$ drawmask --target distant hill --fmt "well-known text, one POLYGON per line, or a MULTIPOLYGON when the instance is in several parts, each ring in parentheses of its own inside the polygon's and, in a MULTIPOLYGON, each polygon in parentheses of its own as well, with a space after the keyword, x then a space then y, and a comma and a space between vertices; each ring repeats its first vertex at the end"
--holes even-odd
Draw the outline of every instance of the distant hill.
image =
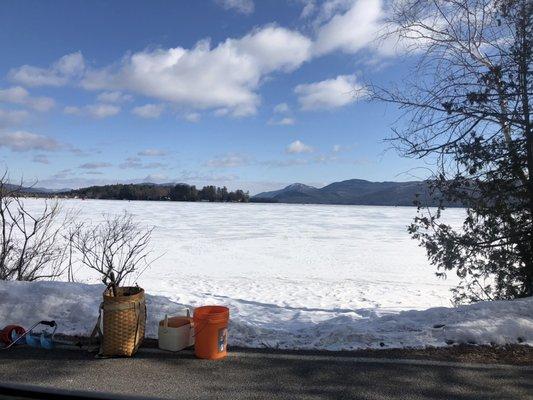
POLYGON ((423 203, 429 205, 437 205, 437 199, 429 199, 427 181, 396 182, 374 182, 358 179, 352 179, 330 184, 320 189, 299 183, 293 184, 279 190, 260 193, 252 197, 250 201, 259 202, 300 203, 307 204, 331 204, 364 205, 403 206, 413 206, 417 195, 423 203))
POLYGON ((12 184, 4 184, 6 189, 10 191, 15 190, 22 193, 35 194, 50 194, 68 191, 71 189, 64 188, 66 189, 49 189, 41 187, 27 186, 29 187, 12 184))

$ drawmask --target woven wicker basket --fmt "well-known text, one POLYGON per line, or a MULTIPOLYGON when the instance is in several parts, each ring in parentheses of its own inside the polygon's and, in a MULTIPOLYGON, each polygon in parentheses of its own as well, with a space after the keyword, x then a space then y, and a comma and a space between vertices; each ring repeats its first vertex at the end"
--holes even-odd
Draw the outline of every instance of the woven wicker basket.
POLYGON ((103 316, 103 340, 101 350, 102 356, 130 356, 134 355, 144 338, 146 321, 146 315, 145 294, 144 290, 138 287, 120 287, 116 289, 118 295, 113 297, 110 290, 104 291, 102 308, 103 316))

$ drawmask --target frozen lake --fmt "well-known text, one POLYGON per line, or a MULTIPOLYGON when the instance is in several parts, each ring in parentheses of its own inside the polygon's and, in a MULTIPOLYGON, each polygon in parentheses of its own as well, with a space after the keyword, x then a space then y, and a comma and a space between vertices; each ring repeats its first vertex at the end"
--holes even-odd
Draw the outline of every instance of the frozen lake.
MULTIPOLYGON (((290 324, 291 329, 347 316, 353 319, 382 316, 408 310, 451 305, 449 289, 457 283, 452 275, 446 280, 437 278, 422 249, 405 230, 417 211, 411 207, 338 206, 330 205, 243 204, 78 200, 63 200, 63 208, 79 210, 79 218, 96 221, 104 214, 116 214, 128 210, 142 225, 155 227, 152 240, 153 256, 160 256, 137 282, 150 293, 163 295, 177 302, 193 306, 216 303, 230 305, 233 320, 255 329, 284 329, 290 324)), ((98 282, 97 278, 81 268, 76 271, 78 281, 86 283, 98 282)), ((464 213, 459 208, 447 211, 447 219, 457 224, 464 213)), ((42 204, 42 200, 27 199, 26 203, 37 210, 42 204)))

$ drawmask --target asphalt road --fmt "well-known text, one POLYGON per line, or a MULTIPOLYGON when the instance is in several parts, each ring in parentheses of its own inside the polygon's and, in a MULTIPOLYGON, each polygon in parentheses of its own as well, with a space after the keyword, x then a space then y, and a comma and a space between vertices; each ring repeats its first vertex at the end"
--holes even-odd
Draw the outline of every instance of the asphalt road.
POLYGON ((414 362, 325 356, 293 355, 246 352, 233 353, 227 359, 219 361, 196 360, 190 352, 175 354, 143 349, 132 359, 96 359, 93 355, 81 350, 61 349, 50 351, 18 347, 7 351, 0 351, 0 383, 34 385, 50 388, 84 391, 95 391, 132 396, 174 399, 443 399, 513 399, 533 399, 533 367, 490 366, 418 361, 414 362))

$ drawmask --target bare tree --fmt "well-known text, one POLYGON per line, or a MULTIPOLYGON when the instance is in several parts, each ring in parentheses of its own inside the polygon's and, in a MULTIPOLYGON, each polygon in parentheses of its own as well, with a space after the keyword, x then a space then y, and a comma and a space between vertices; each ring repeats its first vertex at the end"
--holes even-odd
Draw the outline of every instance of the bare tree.
POLYGON ((40 279, 53 279, 62 275, 65 269, 64 264, 67 255, 65 244, 62 240, 62 232, 69 223, 68 217, 62 217, 59 203, 45 200, 43 210, 38 213, 33 214, 28 211, 21 197, 21 191, 22 185, 13 185, 8 183, 7 170, 0 177, 0 280, 11 280, 32 281, 40 279))
POLYGON ((407 44, 407 49, 416 50, 420 62, 411 76, 395 88, 370 87, 374 98, 398 105, 408 123, 402 128, 395 129, 392 143, 404 156, 429 160, 433 163, 432 191, 442 196, 443 201, 435 213, 422 207, 410 230, 411 234, 426 248, 429 259, 437 266, 440 276, 454 270, 463 281, 456 291, 456 300, 505 299, 533 295, 533 137, 530 99, 533 94, 532 72, 533 52, 533 2, 529 0, 402 0, 391 3, 388 34, 397 37, 400 44, 407 44), (455 229, 441 220, 444 201, 464 204, 467 214, 461 229, 455 229))
POLYGON ((134 221, 132 216, 126 212, 118 216, 106 216, 103 223, 92 226, 79 225, 74 231, 72 238, 73 247, 80 253, 81 263, 101 274, 103 283, 112 289, 114 295, 116 295, 116 288, 122 284, 125 278, 135 273, 138 277, 152 262, 148 259, 150 254, 149 244, 153 228, 143 229, 134 221))

